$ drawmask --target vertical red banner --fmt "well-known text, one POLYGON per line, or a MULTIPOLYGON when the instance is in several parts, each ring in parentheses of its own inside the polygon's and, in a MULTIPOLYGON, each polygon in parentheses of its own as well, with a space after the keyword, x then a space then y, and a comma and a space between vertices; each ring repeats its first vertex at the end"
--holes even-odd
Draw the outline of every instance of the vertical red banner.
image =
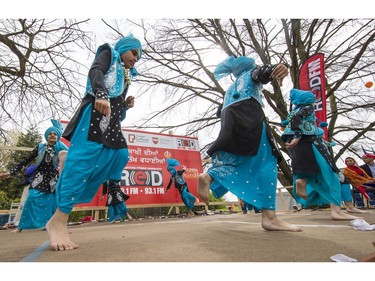
MULTIPOLYGON (((325 75, 324 58, 324 54, 318 53, 309 57, 303 64, 299 72, 299 79, 300 89, 303 90, 310 91, 315 94, 316 98, 315 109, 316 117, 322 122, 327 122, 326 103, 326 86, 325 75)), ((327 127, 323 128, 325 132, 324 137, 326 139, 328 138, 327 133, 327 127)))

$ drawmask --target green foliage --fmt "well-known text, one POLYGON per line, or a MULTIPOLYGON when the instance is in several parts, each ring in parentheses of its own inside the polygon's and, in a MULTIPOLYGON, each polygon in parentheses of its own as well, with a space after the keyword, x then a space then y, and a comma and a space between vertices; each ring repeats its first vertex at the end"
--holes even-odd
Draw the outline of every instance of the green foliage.
POLYGON ((5 210, 10 209, 11 204, 11 200, 9 199, 7 195, 4 191, 0 191, 0 210, 5 210))
MULTIPOLYGON (((214 196, 212 192, 210 192, 209 197, 209 201, 212 202, 225 202, 224 198, 223 197, 217 198, 214 196)), ((209 210, 215 210, 220 209, 227 210, 227 207, 224 205, 217 205, 213 206, 209 206, 209 210)))
MULTIPOLYGON (((32 128, 28 129, 26 134, 22 133, 20 135, 17 140, 16 147, 27 147, 32 148, 36 147, 36 145, 42 141, 42 139, 39 133, 35 127, 30 127, 32 128)), ((12 168, 15 165, 24 159, 28 156, 30 152, 26 151, 13 151, 11 154, 11 158, 7 165, 6 165, 8 169, 12 168)))
MULTIPOLYGON (((16 175, 0 180, 0 192, 3 191, 7 196, 10 200, 14 200, 22 195, 22 186, 20 186, 20 182, 24 179, 24 171, 19 171, 16 175)), ((20 147, 25 147, 34 148, 42 139, 39 133, 35 127, 30 127, 32 128, 28 129, 26 134, 22 133, 19 136, 15 145, 13 146, 20 147)), ((12 151, 6 161, 4 165, 8 171, 28 156, 31 153, 28 151, 12 151)))
POLYGON ((89 216, 91 216, 91 211, 74 211, 69 214, 68 222, 77 222, 81 221, 84 217, 89 216))

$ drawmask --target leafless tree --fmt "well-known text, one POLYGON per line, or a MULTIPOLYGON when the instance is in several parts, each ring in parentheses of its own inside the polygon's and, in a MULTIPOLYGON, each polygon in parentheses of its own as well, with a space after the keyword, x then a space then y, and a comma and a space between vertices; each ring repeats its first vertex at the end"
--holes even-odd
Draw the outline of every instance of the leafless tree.
MULTIPOLYGON (((291 171, 287 162, 288 152, 280 138, 281 133, 279 124, 287 115, 289 108, 289 90, 294 87, 298 88, 298 73, 301 65, 311 55, 318 52, 325 54, 325 68, 327 84, 328 122, 329 141, 335 141, 334 154, 336 160, 348 151, 360 155, 361 146, 374 147, 374 109, 373 88, 368 89, 363 86, 364 82, 374 80, 374 57, 375 21, 371 19, 177 19, 145 20, 136 20, 118 21, 114 20, 105 22, 113 31, 113 36, 117 37, 132 24, 143 31, 144 50, 142 59, 137 67, 141 75, 137 79, 140 86, 137 95, 159 104, 158 109, 148 114, 145 119, 135 124, 135 128, 157 130, 161 132, 176 130, 182 134, 198 136, 202 145, 202 156, 217 135, 220 121, 216 116, 217 106, 222 103, 230 78, 219 82, 214 79, 213 72, 217 64, 230 55, 238 56, 243 55, 252 57, 260 64, 272 64, 283 62, 290 65, 290 78, 281 88, 274 82, 265 86, 263 92, 267 102, 266 107, 267 116, 274 129, 274 134, 283 152, 285 160, 279 165, 284 175, 283 184, 288 185, 291 181, 291 171)), ((65 42, 82 45, 85 38, 78 27, 82 22, 73 22, 65 21, 65 29, 51 28, 47 38, 45 28, 36 26, 55 25, 56 21, 8 20, 0 21, 10 35, 13 26, 13 33, 21 32, 23 36, 8 35, 23 55, 19 56, 15 54, 8 58, 0 54, 0 65, 10 67, 13 72, 7 73, 0 68, 2 83, 0 87, 0 99, 4 112, 0 114, 2 125, 7 119, 15 118, 10 112, 16 109, 24 113, 18 120, 25 116, 26 103, 39 106, 33 110, 42 111, 47 107, 52 113, 57 105, 59 111, 69 112, 70 106, 68 101, 74 99, 78 85, 68 79, 79 76, 72 66, 79 65, 68 54, 65 42), (43 69, 48 75, 41 75, 28 79, 19 76, 23 59, 30 49, 32 55, 28 56, 25 73, 42 69, 41 65, 50 65, 49 61, 56 61, 53 68, 43 69), (25 44, 43 33, 38 46, 25 44), (22 32, 29 26, 33 26, 33 32, 22 32), (31 92, 30 86, 33 82, 36 85, 31 92), (65 37, 69 34, 74 37, 65 37)), ((4 37, 1 30, 1 44, 4 37)))
POLYGON ((6 125, 12 123, 21 128, 23 124, 28 126, 52 118, 60 118, 71 115, 82 94, 81 68, 85 67, 83 63, 85 58, 82 48, 90 48, 91 40, 90 34, 82 28, 89 20, 47 19, 0 19, 0 133, 5 139, 6 125))
MULTIPOLYGON (((203 154, 212 141, 216 137, 219 120, 216 115, 217 106, 222 103, 228 81, 215 81, 212 73, 217 63, 231 55, 238 56, 242 55, 252 57, 260 64, 273 64, 283 62, 290 65, 290 81, 280 88, 275 82, 265 86, 263 92, 267 102, 266 109, 269 120, 274 129, 274 133, 286 159, 288 152, 280 137, 281 133, 279 124, 287 115, 289 108, 289 89, 298 88, 298 72, 303 62, 314 53, 325 53, 325 68, 327 88, 328 125, 329 141, 336 141, 334 156, 336 160, 349 151, 357 155, 361 154, 361 146, 374 147, 374 89, 364 87, 364 82, 374 80, 375 62, 374 57, 375 21, 371 19, 197 19, 166 20, 157 21, 140 20, 131 22, 144 30, 144 54, 139 82, 142 86, 139 95, 146 95, 152 100, 162 99, 162 107, 137 124, 138 128, 149 129, 157 129, 161 132, 173 129, 183 130, 186 135, 199 135, 203 154)), ((291 172, 289 166, 285 160, 279 166, 285 175, 284 184, 291 183, 291 172)))

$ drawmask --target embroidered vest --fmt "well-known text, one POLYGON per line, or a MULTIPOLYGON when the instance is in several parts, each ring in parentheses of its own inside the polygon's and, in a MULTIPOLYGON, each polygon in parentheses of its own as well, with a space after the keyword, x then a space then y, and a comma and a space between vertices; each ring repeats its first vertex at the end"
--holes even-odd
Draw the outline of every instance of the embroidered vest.
POLYGON ((238 77, 234 83, 229 87, 225 94, 223 106, 222 110, 228 106, 232 104, 246 99, 255 98, 259 102, 262 107, 264 107, 263 100, 262 102, 263 97, 262 92, 263 87, 261 83, 255 82, 251 77, 251 70, 243 73, 242 75, 238 77))
MULTIPOLYGON (((108 91, 108 98, 114 98, 120 96, 124 91, 125 87, 124 82, 124 72, 121 62, 120 54, 116 51, 108 44, 104 44, 98 48, 96 55, 97 57, 104 49, 109 48, 111 51, 111 62, 108 70, 104 76, 104 82, 106 87, 108 91)), ((95 93, 93 91, 91 84, 90 78, 88 77, 86 85, 86 90, 85 95, 89 94, 95 97, 95 93)))
MULTIPOLYGON (((46 150, 47 145, 43 143, 42 145, 42 143, 38 145, 38 155, 36 161, 36 167, 38 167, 42 161, 44 157, 46 150)), ((57 169, 58 167, 58 152, 60 152, 55 150, 57 149, 54 149, 55 152, 53 157, 52 162, 55 168, 57 169)))
MULTIPOLYGON (((316 135, 318 132, 318 128, 316 124, 316 120, 315 113, 314 111, 309 115, 304 117, 301 124, 298 127, 303 135, 316 135)), ((303 108, 302 107, 300 107, 293 109, 289 114, 287 118, 288 122, 284 130, 283 135, 294 135, 295 132, 292 128, 292 120, 295 115, 303 108)))

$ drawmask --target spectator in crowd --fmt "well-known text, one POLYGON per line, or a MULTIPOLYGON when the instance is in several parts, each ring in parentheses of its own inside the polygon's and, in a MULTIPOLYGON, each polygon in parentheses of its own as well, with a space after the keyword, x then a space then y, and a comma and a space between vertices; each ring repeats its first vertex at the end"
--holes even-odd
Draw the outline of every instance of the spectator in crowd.
POLYGON ((375 179, 366 173, 364 169, 360 168, 356 161, 353 157, 348 157, 344 160, 347 166, 344 170, 344 174, 353 187, 358 189, 363 195, 366 200, 368 200, 370 206, 373 207, 375 206, 374 198, 375 184, 375 179))

